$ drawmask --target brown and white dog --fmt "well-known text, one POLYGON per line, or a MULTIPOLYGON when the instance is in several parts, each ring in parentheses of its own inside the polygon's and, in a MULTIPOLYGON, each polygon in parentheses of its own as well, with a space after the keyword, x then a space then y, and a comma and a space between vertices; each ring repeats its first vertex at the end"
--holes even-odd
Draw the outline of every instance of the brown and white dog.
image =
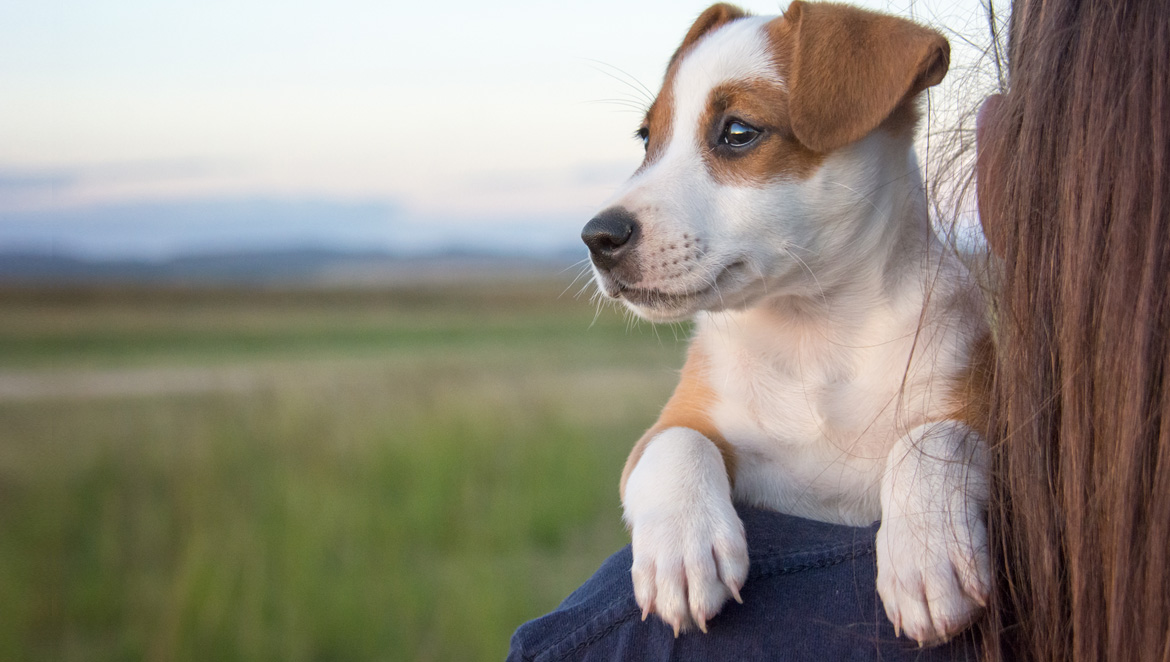
POLYGON ((919 93, 942 80, 949 66, 949 44, 939 33, 904 20, 844 6, 795 1, 781 17, 755 17, 722 3, 701 14, 670 62, 664 83, 639 132, 647 148, 643 165, 581 233, 590 249, 598 288, 650 321, 695 319, 696 329, 679 385, 655 424, 636 444, 622 475, 624 517, 632 532, 634 589, 644 615, 655 611, 676 630, 705 626, 730 596, 737 600, 749 569, 745 534, 732 503, 740 502, 825 521, 860 526, 882 519, 877 541, 878 591, 894 627, 922 643, 946 639, 971 623, 984 603, 989 584, 985 529, 986 453, 978 429, 973 375, 989 350, 983 303, 965 268, 932 232, 913 145, 919 93))

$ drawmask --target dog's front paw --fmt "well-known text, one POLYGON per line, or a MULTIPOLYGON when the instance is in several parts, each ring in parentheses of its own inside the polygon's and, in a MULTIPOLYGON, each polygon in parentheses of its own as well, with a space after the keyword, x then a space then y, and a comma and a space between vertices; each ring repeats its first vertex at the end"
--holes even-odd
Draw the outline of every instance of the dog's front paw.
POLYGON ((707 621, 717 613, 730 596, 741 602, 739 594, 749 567, 746 541, 742 524, 728 501, 726 510, 721 508, 708 512, 682 505, 672 512, 661 512, 641 517, 632 524, 634 562, 631 570, 635 596, 645 618, 654 611, 678 633, 694 624, 705 633, 707 621))
POLYGON ((878 589, 887 614, 896 630, 923 644, 946 641, 970 625, 986 604, 990 576, 988 565, 985 525, 981 522, 966 525, 946 522, 941 519, 912 517, 899 521, 887 517, 877 535, 878 589))
POLYGON ((678 427, 662 432, 648 447, 627 481, 625 496, 626 518, 632 533, 633 564, 631 570, 635 596, 645 618, 654 611, 678 633, 694 624, 705 633, 708 622, 730 597, 742 602, 739 596, 749 565, 745 532, 730 500, 730 487, 721 455, 710 441, 697 432, 678 427))
POLYGON ((886 613, 898 633, 903 632, 921 644, 936 643, 948 640, 974 622, 985 606, 991 585, 986 527, 984 520, 986 481, 981 452, 965 453, 970 437, 962 436, 951 445, 927 438, 891 463, 882 491, 883 520, 877 535, 877 585, 886 613))

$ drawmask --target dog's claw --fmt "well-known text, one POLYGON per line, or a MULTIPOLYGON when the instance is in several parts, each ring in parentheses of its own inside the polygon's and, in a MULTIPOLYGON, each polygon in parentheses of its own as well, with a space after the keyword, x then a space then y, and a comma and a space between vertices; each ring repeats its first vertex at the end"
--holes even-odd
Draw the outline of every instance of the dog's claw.
POLYGON ((705 618, 700 616, 696 619, 699 630, 704 634, 708 634, 707 626, 705 618))
POLYGON ((742 605, 744 602, 740 594, 738 589, 734 586, 728 586, 732 597, 738 603, 742 605))
POLYGON ((653 611, 654 611, 655 603, 654 597, 653 596, 645 600, 645 605, 642 609, 641 614, 641 619, 644 623, 653 611))
POLYGON ((679 636, 680 632, 680 625, 677 623, 672 623, 672 625, 674 637, 676 640, 679 636))

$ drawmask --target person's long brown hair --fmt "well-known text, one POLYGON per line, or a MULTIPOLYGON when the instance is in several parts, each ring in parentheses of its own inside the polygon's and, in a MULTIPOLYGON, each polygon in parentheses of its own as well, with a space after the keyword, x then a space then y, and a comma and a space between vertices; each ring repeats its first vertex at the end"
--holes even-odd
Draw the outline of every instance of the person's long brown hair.
POLYGON ((1170 355, 1170 69, 1170 3, 1166 0, 1017 0, 1012 23, 1009 94, 1002 101, 984 153, 996 167, 983 211, 996 221, 990 233, 1003 258, 995 313, 998 357, 992 404, 993 489, 989 518, 995 587, 983 633, 988 659, 1059 660, 1170 660, 1170 355))

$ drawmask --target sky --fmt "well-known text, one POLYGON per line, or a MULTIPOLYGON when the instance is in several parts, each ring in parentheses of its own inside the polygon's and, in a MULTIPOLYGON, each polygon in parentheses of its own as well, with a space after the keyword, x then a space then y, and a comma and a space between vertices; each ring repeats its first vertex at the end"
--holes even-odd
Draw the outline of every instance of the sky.
MULTIPOLYGON (((579 229, 641 160, 641 144, 632 137, 652 90, 656 91, 669 56, 707 1, 599 0, 583 3, 366 0, 46 0, 0 0, 0 250, 48 251, 97 258, 159 259, 191 252, 315 247, 413 252, 448 247, 527 253, 577 246, 579 229)), ((860 3, 985 41, 986 13, 978 0, 870 0, 860 3)), ((969 90, 960 71, 968 45, 953 36, 952 88, 969 90)), ((778 13, 782 4, 745 2, 743 7, 760 14, 778 13)))

